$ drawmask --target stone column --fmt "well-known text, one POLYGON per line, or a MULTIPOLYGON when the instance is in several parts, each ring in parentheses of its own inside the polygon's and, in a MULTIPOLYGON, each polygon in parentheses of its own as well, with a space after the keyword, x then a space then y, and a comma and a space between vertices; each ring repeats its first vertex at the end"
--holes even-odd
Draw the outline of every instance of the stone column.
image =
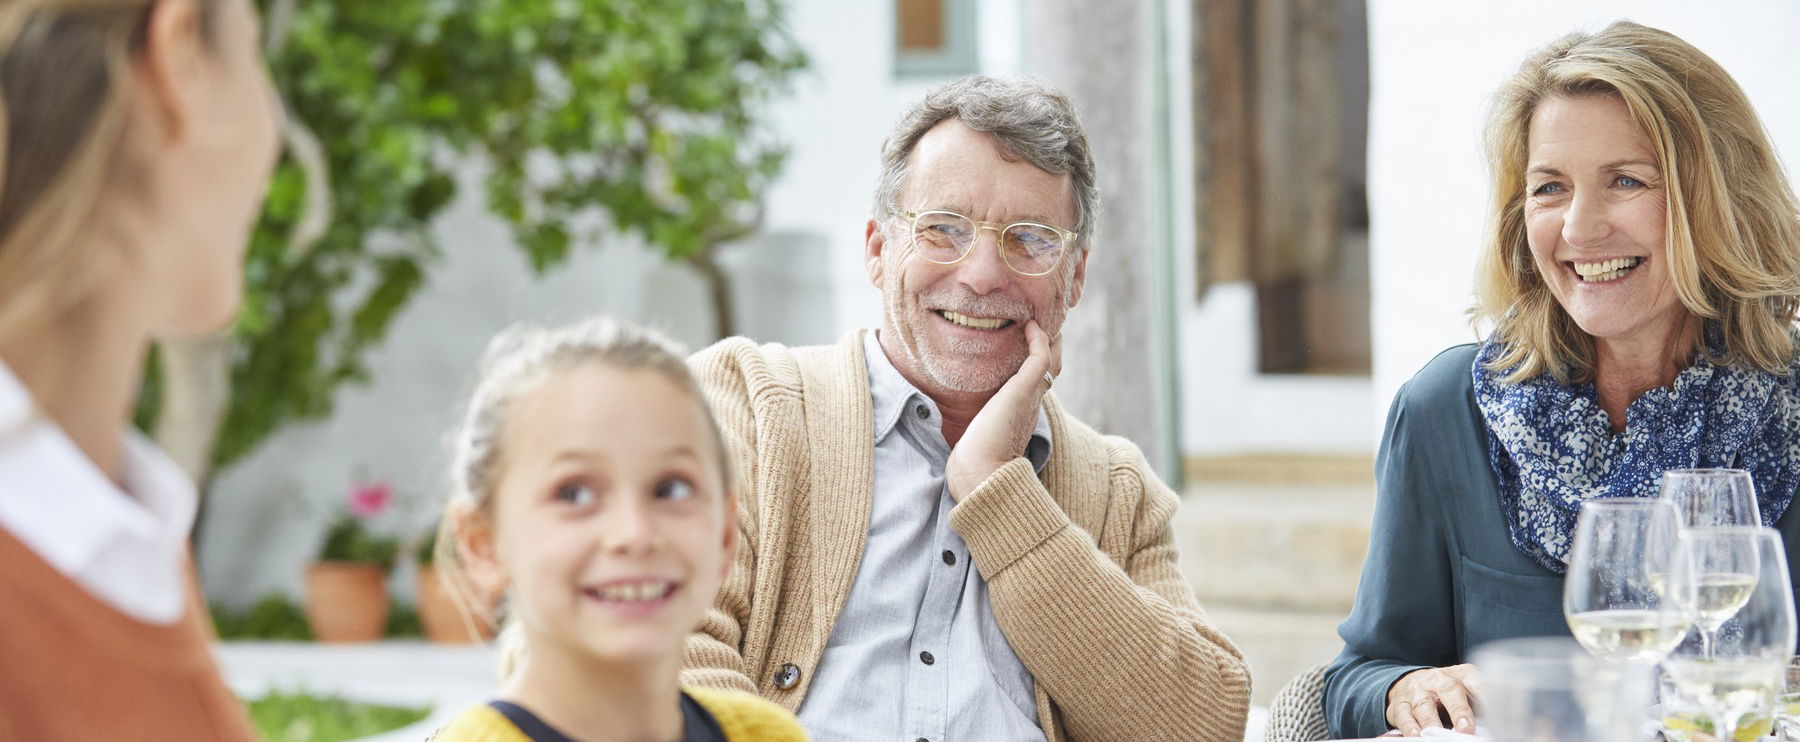
POLYGON ((1171 477, 1176 464, 1167 448, 1169 398, 1159 366, 1162 322, 1173 322, 1173 317, 1156 317, 1159 288, 1157 240, 1167 233, 1153 220, 1162 218, 1156 176, 1159 128, 1155 122, 1160 44, 1152 35, 1161 23, 1161 3, 1151 0, 1036 0, 1022 4, 1029 41, 1023 45, 1024 71, 1069 94, 1077 105, 1093 146, 1102 196, 1099 226, 1088 263, 1084 297, 1065 324, 1063 374, 1054 391, 1072 414, 1102 432, 1125 436, 1141 447, 1159 472, 1171 477))

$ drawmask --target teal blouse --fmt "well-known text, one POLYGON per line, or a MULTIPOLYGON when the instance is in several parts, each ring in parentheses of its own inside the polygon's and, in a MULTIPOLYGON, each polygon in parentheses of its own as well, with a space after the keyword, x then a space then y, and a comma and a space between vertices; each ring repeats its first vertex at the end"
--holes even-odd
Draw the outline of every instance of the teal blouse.
MULTIPOLYGON (((1368 553, 1351 614, 1338 630, 1346 645, 1326 673, 1323 703, 1333 738, 1375 737, 1391 729, 1385 717, 1387 691, 1404 673, 1466 662, 1472 648, 1489 641, 1518 637, 1568 634, 1561 607, 1562 580, 1513 545, 1489 461, 1484 422, 1474 398, 1472 371, 1477 345, 1454 346, 1438 355, 1398 391, 1390 410, 1376 463, 1377 501, 1368 553)), ((1800 524, 1791 508, 1775 525, 1783 534, 1790 564, 1800 560, 1800 524)))

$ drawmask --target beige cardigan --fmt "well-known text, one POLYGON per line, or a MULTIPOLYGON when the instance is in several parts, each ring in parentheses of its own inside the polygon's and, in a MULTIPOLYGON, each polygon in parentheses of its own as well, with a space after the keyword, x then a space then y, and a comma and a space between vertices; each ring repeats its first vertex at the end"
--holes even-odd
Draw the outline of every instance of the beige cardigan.
MULTIPOLYGON (((1148 468, 1137 448, 1122 438, 1103 436, 1065 414, 1048 394, 1044 403, 1054 443, 1040 480, 1023 456, 1003 466, 953 508, 950 519, 988 585, 996 621, 1035 682, 1039 720, 1050 741, 1239 741, 1244 735, 1250 690, 1249 670, 1234 644, 1208 623, 1180 570, 1169 524, 1179 500, 1148 468)), ((740 529, 735 568, 686 648, 683 684, 750 690, 797 711, 858 570, 869 520, 873 481, 872 404, 859 329, 832 346, 794 348, 731 337, 689 359, 740 466, 740 529), (783 690, 775 680, 788 663, 799 668, 799 679, 783 690)))

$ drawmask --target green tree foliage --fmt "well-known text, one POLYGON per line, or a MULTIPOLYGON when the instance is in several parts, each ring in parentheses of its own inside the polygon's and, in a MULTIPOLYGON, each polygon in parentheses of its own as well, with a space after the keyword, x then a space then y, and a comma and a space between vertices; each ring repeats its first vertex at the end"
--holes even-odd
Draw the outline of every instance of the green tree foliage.
POLYGON ((327 415, 340 384, 367 379, 364 353, 380 342, 395 316, 425 283, 438 249, 428 227, 458 193, 454 172, 475 160, 486 164, 486 203, 510 226, 533 270, 545 272, 603 232, 638 234, 673 259, 692 261, 705 272, 715 245, 745 235, 758 220, 760 195, 786 154, 759 126, 759 110, 805 62, 787 34, 775 0, 261 0, 278 47, 270 66, 296 123, 317 135, 328 170, 331 217, 322 237, 305 249, 292 249, 294 229, 308 211, 309 178, 293 157, 285 158, 274 178, 264 218, 255 231, 248 259, 246 303, 233 332, 238 340, 229 406, 212 460, 221 467, 245 455, 285 422, 327 415))

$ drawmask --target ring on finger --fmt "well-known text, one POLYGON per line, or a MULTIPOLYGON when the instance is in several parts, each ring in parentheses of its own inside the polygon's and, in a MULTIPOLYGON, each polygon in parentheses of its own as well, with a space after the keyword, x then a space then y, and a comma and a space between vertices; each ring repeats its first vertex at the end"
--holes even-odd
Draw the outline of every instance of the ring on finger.
POLYGON ((1049 371, 1045 371, 1043 375, 1043 380, 1047 388, 1053 386, 1056 378, 1049 371))

